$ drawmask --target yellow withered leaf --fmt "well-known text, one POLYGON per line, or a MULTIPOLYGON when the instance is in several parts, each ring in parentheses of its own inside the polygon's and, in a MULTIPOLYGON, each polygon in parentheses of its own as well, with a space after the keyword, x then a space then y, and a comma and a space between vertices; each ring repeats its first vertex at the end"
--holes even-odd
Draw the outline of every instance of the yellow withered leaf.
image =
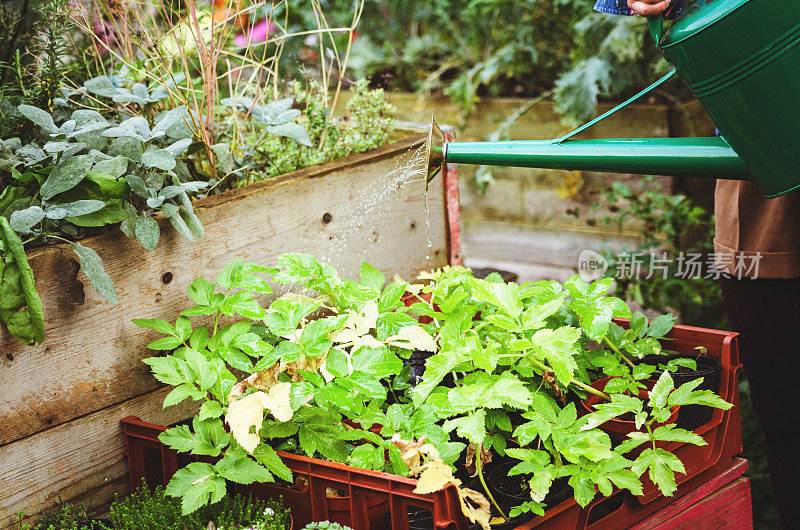
POLYGON ((282 382, 277 384, 270 389, 269 394, 259 393, 261 394, 259 398, 264 408, 268 410, 272 414, 274 418, 280 422, 287 422, 291 420, 293 416, 293 412, 291 406, 290 397, 291 383, 287 382, 282 382))
POLYGON ((259 431, 263 423, 264 411, 269 411, 279 422, 286 422, 292 419, 293 413, 290 403, 290 395, 291 383, 283 382, 275 385, 266 393, 261 391, 250 394, 243 398, 230 403, 226 419, 234 438, 245 450, 252 453, 258 445, 260 441, 259 431))
POLYGON ((234 439, 248 452, 252 453, 258 445, 260 440, 258 433, 263 423, 263 414, 264 408, 259 397, 268 395, 260 391, 230 403, 225 419, 229 426, 234 439), (251 432, 254 426, 255 428, 254 432, 251 432))
POLYGON ((467 488, 457 488, 459 493, 459 498, 461 505, 462 511, 467 518, 473 523, 477 523, 481 526, 483 530, 490 530, 491 508, 488 499, 480 493, 474 490, 467 488))
POLYGON ((437 348, 435 340, 421 327, 417 325, 411 325, 400 328, 397 334, 387 338, 387 343, 404 348, 435 352, 437 348))
POLYGON ((430 461, 424 468, 418 480, 417 486, 412 492, 419 494, 427 494, 442 490, 449 484, 460 485, 461 481, 453 476, 451 467, 443 462, 439 461, 430 461))

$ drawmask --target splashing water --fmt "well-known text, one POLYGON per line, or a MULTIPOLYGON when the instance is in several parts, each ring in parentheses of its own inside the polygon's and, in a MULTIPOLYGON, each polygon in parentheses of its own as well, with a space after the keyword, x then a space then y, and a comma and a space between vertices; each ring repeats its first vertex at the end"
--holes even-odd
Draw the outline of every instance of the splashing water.
MULTIPOLYGON (((354 195, 348 203, 348 210, 340 214, 337 233, 331 236, 330 244, 326 246, 320 257, 325 261, 339 267, 350 261, 354 267, 367 258, 372 244, 365 245, 363 251, 359 253, 348 249, 348 242, 363 241, 378 243, 382 237, 377 228, 384 226, 394 229, 392 215, 393 206, 407 198, 406 186, 426 180, 427 163, 425 145, 410 150, 398 159, 394 167, 380 178, 361 188, 354 190, 354 195)), ((425 232, 427 248, 431 248, 428 191, 426 185, 423 192, 425 209, 425 232)), ((431 260, 429 253, 425 260, 431 260)))

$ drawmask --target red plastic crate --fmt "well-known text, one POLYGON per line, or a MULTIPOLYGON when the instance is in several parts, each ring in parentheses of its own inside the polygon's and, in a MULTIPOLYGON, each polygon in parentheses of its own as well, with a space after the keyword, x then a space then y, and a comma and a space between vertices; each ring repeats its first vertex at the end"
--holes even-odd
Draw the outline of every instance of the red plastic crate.
MULTIPOLYGON (((460 509, 456 492, 453 487, 428 495, 415 494, 416 480, 287 453, 279 452, 280 456, 293 473, 306 478, 307 484, 301 491, 266 483, 237 487, 238 491, 261 497, 282 497, 291 510, 298 529, 311 521, 332 520, 359 530, 408 530, 408 507, 430 511, 437 530, 463 530, 469 526, 460 509), (347 498, 328 498, 327 487, 347 492, 347 498)), ((693 352, 696 346, 706 347, 708 354, 722 359, 719 395, 736 405, 728 411, 716 410, 708 423, 695 430, 709 443, 702 447, 679 443, 668 444, 665 449, 675 454, 685 463, 687 474, 676 476, 679 486, 676 498, 712 485, 724 486, 721 480, 735 480, 746 468, 746 462, 735 458, 742 450, 737 372, 739 366, 736 333, 677 325, 665 340, 665 348, 684 353, 693 352)), ((645 490, 643 496, 633 497, 627 490, 616 491, 609 497, 596 499, 584 509, 571 498, 547 510, 545 514, 519 526, 516 530, 541 529, 601 529, 626 528, 651 515, 675 499, 663 497, 645 477, 645 490)), ((138 487, 143 479, 151 486, 166 484, 174 473, 190 461, 204 459, 179 454, 161 444, 157 437, 166 427, 144 422, 133 416, 122 419, 132 488, 138 487)))
MULTIPOLYGON (((676 455, 685 464, 686 474, 675 476, 679 485, 721 462, 728 463, 737 455, 741 454, 742 450, 739 392, 737 371, 740 367, 738 351, 738 333, 687 326, 677 324, 662 342, 664 349, 671 350, 686 354, 695 353, 698 346, 704 347, 709 355, 721 359, 721 370, 718 394, 727 401, 733 403, 733 407, 726 411, 715 409, 709 422, 693 431, 705 438, 707 445, 701 446, 675 442, 665 445, 664 449, 676 455)), ((644 493, 637 498, 644 504, 652 501, 661 495, 656 487, 644 475, 644 493)), ((627 326, 627 321, 619 320, 620 325, 627 326)))

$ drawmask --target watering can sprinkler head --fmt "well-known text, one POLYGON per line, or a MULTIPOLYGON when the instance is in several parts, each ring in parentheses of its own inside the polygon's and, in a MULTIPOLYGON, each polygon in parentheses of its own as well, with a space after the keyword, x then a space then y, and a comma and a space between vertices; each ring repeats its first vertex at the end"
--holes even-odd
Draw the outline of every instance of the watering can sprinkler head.
POLYGON ((426 146, 425 158, 426 162, 426 186, 440 172, 444 161, 444 149, 445 145, 443 132, 432 116, 430 129, 428 135, 426 146))

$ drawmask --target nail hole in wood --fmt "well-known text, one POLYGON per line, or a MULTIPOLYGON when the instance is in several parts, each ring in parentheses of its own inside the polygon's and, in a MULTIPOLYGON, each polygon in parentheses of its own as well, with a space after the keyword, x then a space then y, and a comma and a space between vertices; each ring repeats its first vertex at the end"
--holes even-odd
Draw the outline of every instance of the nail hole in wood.
POLYGON ((322 219, 323 224, 327 224, 331 222, 332 221, 332 217, 331 213, 327 212, 323 214, 322 219))
POLYGON ((416 222, 414 221, 412 221, 410 226, 411 230, 415 230, 416 228, 416 222))
POLYGON ((173 273, 169 272, 165 272, 162 276, 161 280, 164 285, 169 284, 173 279, 174 278, 173 273))

